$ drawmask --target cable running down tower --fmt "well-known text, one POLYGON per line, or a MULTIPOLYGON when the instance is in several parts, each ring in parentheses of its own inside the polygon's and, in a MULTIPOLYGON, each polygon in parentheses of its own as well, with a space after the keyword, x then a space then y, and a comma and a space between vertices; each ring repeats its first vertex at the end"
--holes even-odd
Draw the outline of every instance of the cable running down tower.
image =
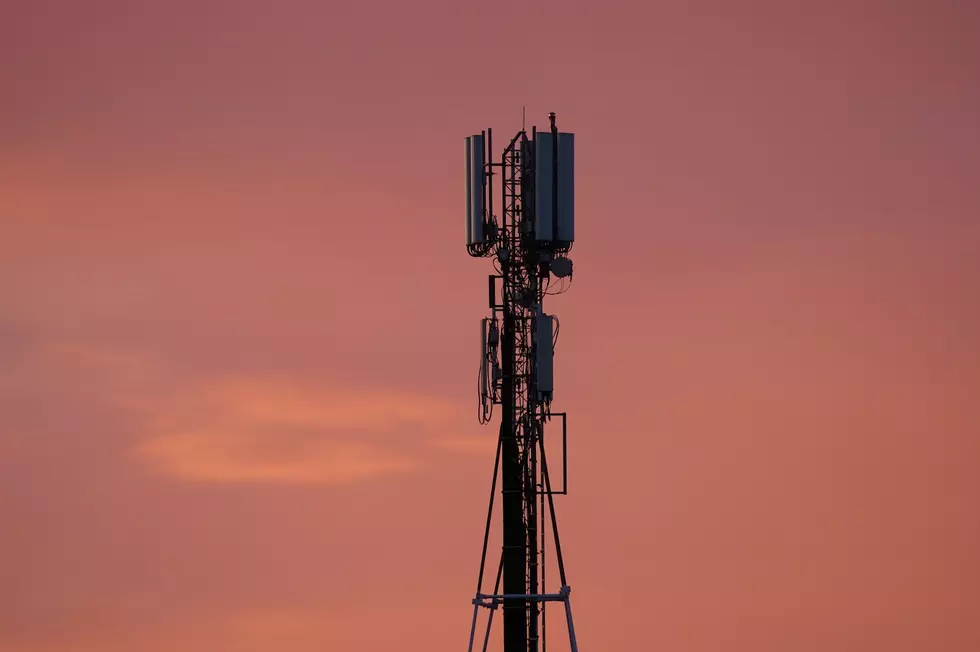
POLYGON ((496 273, 488 278, 490 317, 482 319, 478 417, 482 424, 490 422, 494 406, 500 405, 501 417, 492 484, 468 649, 473 652, 481 607, 488 611, 481 649, 486 652, 495 611, 502 606, 504 652, 546 652, 546 605, 550 602, 562 602, 571 652, 578 652, 571 612, 570 597, 554 507, 554 495, 567 495, 566 414, 551 411, 554 388, 553 360, 559 329, 557 318, 542 311, 545 296, 563 293, 572 281, 572 261, 567 257, 574 241, 574 134, 558 132, 554 113, 549 114, 550 130, 520 130, 505 147, 498 161, 493 159, 491 129, 466 139, 467 251, 471 256, 493 258, 496 273), (503 544, 492 593, 483 591, 498 474, 500 478, 503 544), (550 433, 559 431, 550 424, 561 425, 560 489, 553 485, 546 453, 557 445, 550 433), (558 590, 548 593, 545 551, 551 546, 559 575, 558 590), (499 179, 500 213, 494 211, 494 179, 499 179))

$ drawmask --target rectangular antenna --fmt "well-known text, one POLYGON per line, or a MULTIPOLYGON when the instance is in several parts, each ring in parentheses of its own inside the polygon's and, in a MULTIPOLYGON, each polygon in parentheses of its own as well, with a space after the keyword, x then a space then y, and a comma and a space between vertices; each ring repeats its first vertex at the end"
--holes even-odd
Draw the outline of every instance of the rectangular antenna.
POLYGON ((485 174, 485 138, 483 134, 470 136, 466 138, 466 231, 466 246, 485 244, 484 222, 485 174))

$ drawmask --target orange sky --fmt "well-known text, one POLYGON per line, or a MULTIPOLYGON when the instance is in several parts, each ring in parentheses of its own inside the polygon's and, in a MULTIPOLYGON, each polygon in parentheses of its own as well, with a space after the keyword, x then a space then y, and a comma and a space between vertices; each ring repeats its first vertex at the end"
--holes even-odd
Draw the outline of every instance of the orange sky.
POLYGON ((465 255, 462 138, 491 125, 500 137, 519 128, 521 104, 540 127, 550 110, 578 139, 576 281, 548 307, 561 318, 555 406, 569 411, 571 496, 557 501, 582 650, 973 652, 980 648, 980 473, 980 218, 980 13, 971 2, 395 2, 14 2, 0 13, 0 644, 2 652, 460 651, 466 643, 496 431, 476 424, 477 336, 490 266, 465 255))

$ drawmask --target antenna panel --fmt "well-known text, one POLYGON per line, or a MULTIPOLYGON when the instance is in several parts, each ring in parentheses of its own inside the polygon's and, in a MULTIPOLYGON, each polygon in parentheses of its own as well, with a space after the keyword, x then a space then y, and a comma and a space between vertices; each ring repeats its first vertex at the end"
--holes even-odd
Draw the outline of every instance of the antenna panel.
POLYGON ((575 189, 574 184, 574 133, 558 133, 558 140, 558 232, 556 240, 564 244, 574 242, 575 189))
POLYGON ((485 231, 484 198, 485 168, 485 137, 481 134, 466 137, 466 242, 467 246, 482 244, 486 243, 485 231))
POLYGON ((540 242, 551 242, 554 238, 554 223, 553 168, 554 139, 551 133, 545 132, 538 132, 535 137, 534 150, 535 239, 540 242))
POLYGON ((559 133, 557 140, 557 177, 555 177, 555 138, 550 132, 537 132, 535 142, 534 165, 535 219, 535 237, 538 242, 551 243, 559 247, 567 246, 574 241, 574 133, 559 133))

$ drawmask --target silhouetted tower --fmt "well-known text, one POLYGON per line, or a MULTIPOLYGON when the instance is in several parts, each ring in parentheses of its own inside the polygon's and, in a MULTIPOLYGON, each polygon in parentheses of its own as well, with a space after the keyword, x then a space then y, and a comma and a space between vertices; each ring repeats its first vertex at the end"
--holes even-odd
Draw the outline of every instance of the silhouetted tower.
POLYGON ((499 161, 493 159, 491 130, 466 138, 467 250, 471 256, 493 258, 496 273, 489 277, 489 304, 491 316, 482 320, 479 386, 479 422, 489 423, 494 405, 501 405, 501 421, 468 650, 473 651, 480 607, 489 609, 482 649, 486 651, 495 610, 502 605, 504 652, 546 652, 546 603, 562 602, 572 652, 577 652, 569 595, 554 506, 554 495, 567 493, 566 414, 551 411, 554 387, 553 362, 559 320, 543 311, 544 296, 563 293, 571 283, 572 263, 567 255, 574 241, 574 134, 559 132, 552 112, 549 131, 519 131, 504 149, 499 161), (482 593, 498 474, 501 482, 503 545, 492 594, 482 593), (561 489, 553 487, 545 451, 554 449, 553 435, 545 436, 546 425, 556 422, 561 427, 561 489), (548 547, 554 551, 560 585, 557 592, 548 593, 545 552, 548 547), (494 211, 494 178, 499 178, 500 213, 494 211), (550 547, 546 518, 550 525, 550 547))

